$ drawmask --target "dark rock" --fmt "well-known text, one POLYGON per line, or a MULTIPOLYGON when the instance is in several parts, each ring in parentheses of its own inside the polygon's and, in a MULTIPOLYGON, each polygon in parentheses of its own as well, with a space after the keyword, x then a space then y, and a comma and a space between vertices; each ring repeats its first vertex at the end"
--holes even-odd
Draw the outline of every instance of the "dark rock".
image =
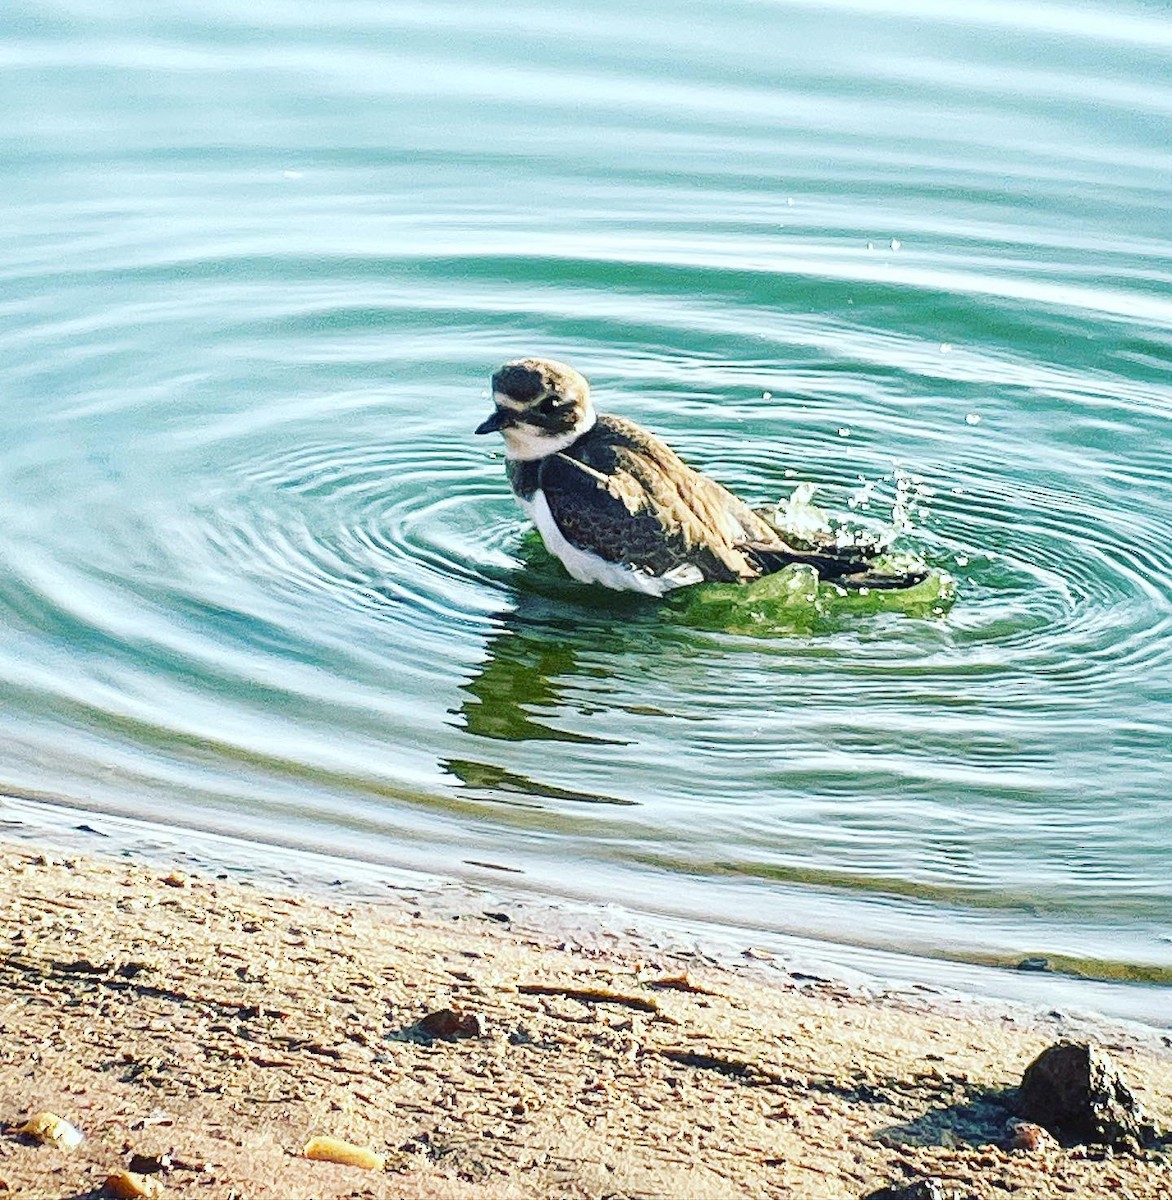
POLYGON ((893 1184, 866 1194, 861 1200, 944 1200, 943 1188, 939 1179, 930 1177, 916 1180, 906 1184, 893 1184))
POLYGON ((418 1023, 418 1029, 428 1037, 449 1040, 485 1036, 486 1028, 484 1017, 478 1013, 467 1013, 452 1009, 443 1009, 426 1015, 418 1023))
POLYGON ((1047 1048, 1025 1070, 1018 1092, 1017 1111, 1022 1118, 1042 1126, 1061 1139, 1109 1145, 1124 1145, 1149 1141, 1157 1135, 1155 1129, 1105 1051, 1087 1044, 1063 1041, 1047 1048))
POLYGON ((110 964, 106 962, 93 962, 83 959, 71 961, 58 961, 53 964, 59 973, 70 975, 104 975, 110 970, 110 964))
POLYGON ((146 1155, 135 1153, 131 1156, 127 1169, 132 1173, 140 1175, 149 1175, 171 1170, 173 1164, 170 1156, 167 1152, 160 1155, 146 1155))

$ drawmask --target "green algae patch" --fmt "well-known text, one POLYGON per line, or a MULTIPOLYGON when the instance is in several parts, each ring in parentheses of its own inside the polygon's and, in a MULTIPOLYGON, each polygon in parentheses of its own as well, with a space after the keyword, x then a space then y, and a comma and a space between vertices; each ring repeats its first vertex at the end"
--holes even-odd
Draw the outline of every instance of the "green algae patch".
MULTIPOLYGON (((838 584, 820 581, 812 566, 795 565, 745 584, 702 584, 667 596, 666 604, 675 619, 684 625, 714 631, 765 636, 798 632, 814 632, 829 619, 892 613, 918 618, 939 618, 946 615, 956 595, 956 581, 945 571, 930 571, 924 579, 908 588, 888 589, 870 588, 848 589, 838 584)), ((907 571, 919 562, 914 556, 892 554, 875 559, 871 569, 895 573, 907 571)))

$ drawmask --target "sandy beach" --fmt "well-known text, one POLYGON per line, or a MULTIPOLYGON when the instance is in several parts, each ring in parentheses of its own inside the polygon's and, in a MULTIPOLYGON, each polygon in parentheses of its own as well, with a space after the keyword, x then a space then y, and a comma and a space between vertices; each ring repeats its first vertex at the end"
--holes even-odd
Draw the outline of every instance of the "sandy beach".
MULTIPOLYGON (((838 1200, 933 1176, 947 1198, 1172 1196, 1172 1152, 1167 1145, 1130 1152, 1044 1141, 1036 1149, 1007 1149, 1014 1089, 1026 1064, 1062 1034, 1055 1017, 939 996, 871 995, 834 982, 716 962, 693 951, 653 948, 610 930, 568 942, 501 911, 430 911, 409 894, 370 904, 270 889, 139 863, 51 853, 11 843, 0 847, 3 874, 0 1075, 0 1193, 45 1198, 96 1196, 110 1174, 133 1163, 161 1196, 262 1200, 269 1197, 786 1197, 838 1200), (372 1149, 383 1164, 374 1171, 306 1158, 303 1149, 315 1135, 339 1138, 372 1149), (85 1134, 76 1150, 38 1144, 15 1131, 42 1109, 58 1114, 85 1134)), ((1172 1126, 1172 1053, 1168 1039, 1101 1027, 1096 1036, 1161 1129, 1172 1126)))

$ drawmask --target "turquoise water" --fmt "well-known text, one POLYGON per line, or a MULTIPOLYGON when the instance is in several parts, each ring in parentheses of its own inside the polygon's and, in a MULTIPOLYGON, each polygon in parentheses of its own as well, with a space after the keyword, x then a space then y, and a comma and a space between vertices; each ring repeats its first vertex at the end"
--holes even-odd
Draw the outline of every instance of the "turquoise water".
POLYGON ((1105 977, 1172 981, 1172 425, 1172 20, 1155 5, 979 3, 944 17, 931 4, 696 0, 640 11, 601 0, 520 5, 286 0, 246 9, 212 0, 117 5, 9 2, 0 43, 0 395, 0 788, 34 802, 479 878, 503 866, 533 889, 927 955, 1006 963, 1041 954, 1062 970, 1105 977), (530 352, 565 358, 590 375, 599 405, 640 421, 755 503, 774 503, 809 481, 826 511, 883 530, 956 581, 951 602, 707 595, 654 604, 569 582, 535 544, 509 494, 498 447, 470 432, 487 412, 487 376, 502 360, 530 352))

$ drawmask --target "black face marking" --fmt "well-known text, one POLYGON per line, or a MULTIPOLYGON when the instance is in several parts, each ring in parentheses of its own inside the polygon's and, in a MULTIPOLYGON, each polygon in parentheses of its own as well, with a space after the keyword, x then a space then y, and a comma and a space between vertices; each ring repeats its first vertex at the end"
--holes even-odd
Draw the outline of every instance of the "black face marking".
POLYGON ((498 392, 522 403, 530 403, 538 398, 547 386, 540 373, 528 367, 517 364, 509 364, 497 371, 492 378, 492 387, 494 392, 498 392))
POLYGON ((573 427, 577 419, 576 405, 574 400, 551 393, 535 404, 518 414, 519 419, 540 429, 555 432, 565 432, 573 427))
POLYGON ((537 408, 544 416, 553 416, 572 407, 573 401, 560 396, 555 393, 551 393, 542 399, 537 408))

